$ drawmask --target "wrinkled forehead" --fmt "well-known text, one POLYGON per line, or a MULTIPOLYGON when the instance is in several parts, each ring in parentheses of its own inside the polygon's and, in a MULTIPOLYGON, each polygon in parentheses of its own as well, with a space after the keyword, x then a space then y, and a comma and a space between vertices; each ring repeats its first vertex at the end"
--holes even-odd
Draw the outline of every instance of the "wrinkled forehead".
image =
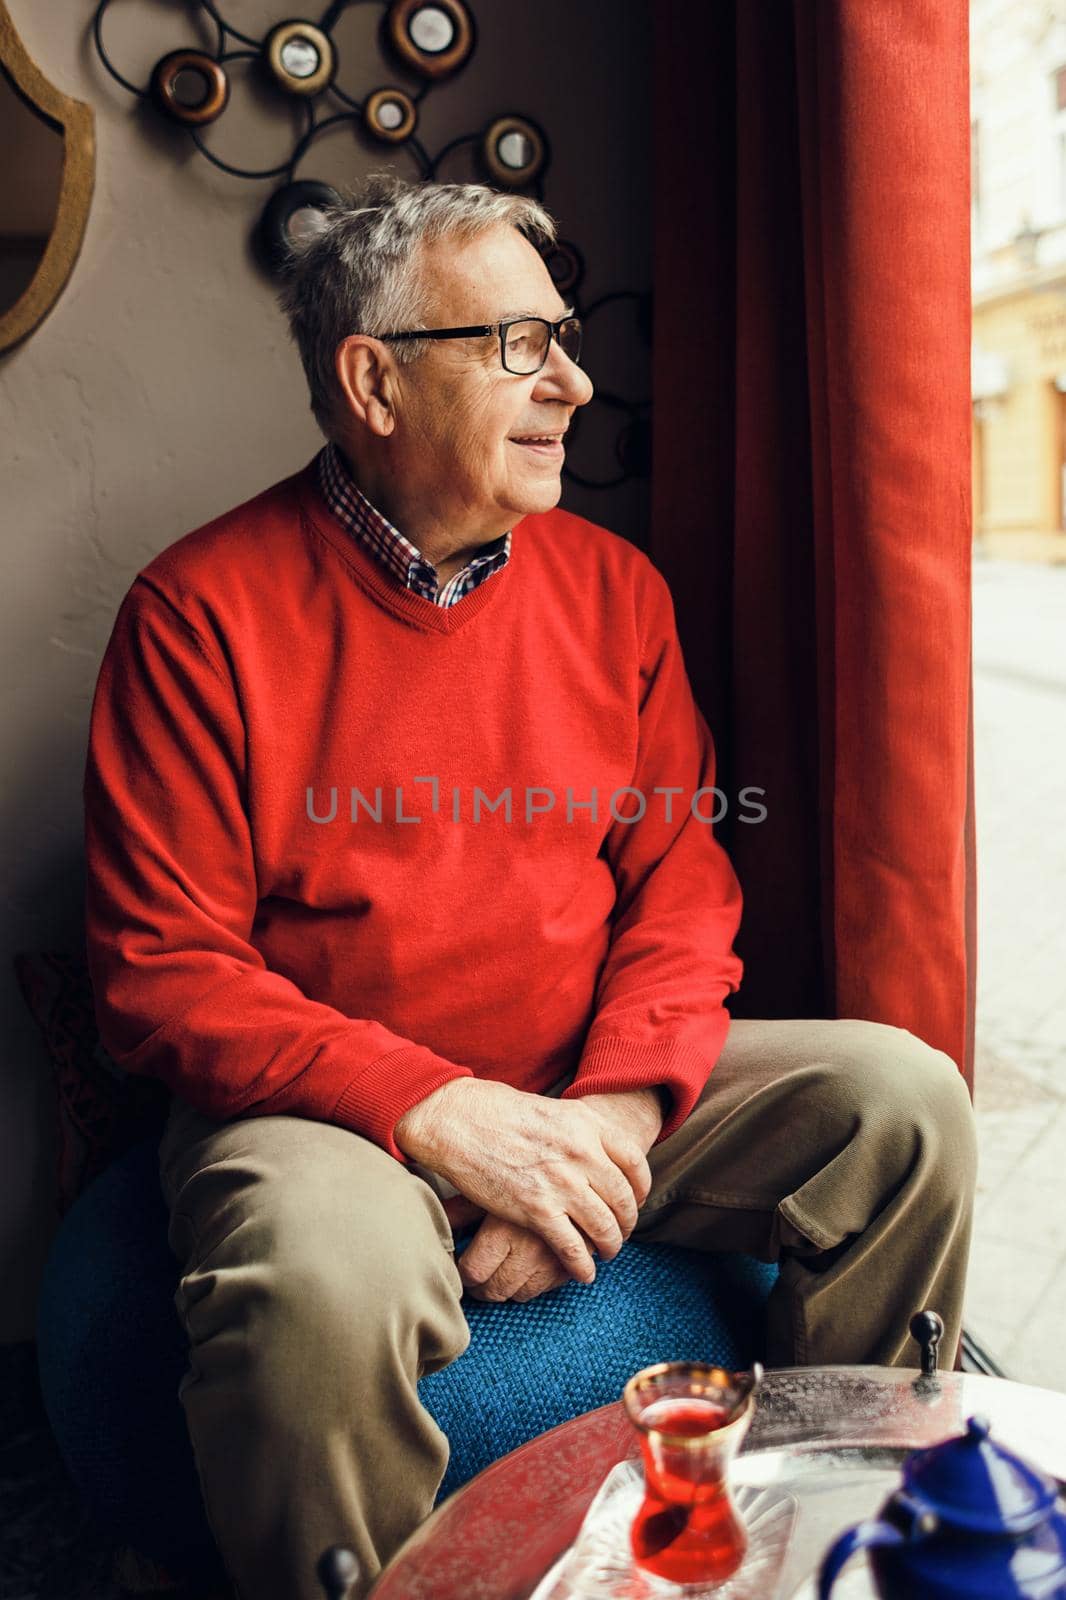
POLYGON ((419 273, 426 296, 429 327, 494 322, 520 316, 539 316, 554 321, 572 309, 561 299, 544 262, 534 245, 513 227, 503 225, 472 236, 451 235, 424 245, 412 265, 419 273))

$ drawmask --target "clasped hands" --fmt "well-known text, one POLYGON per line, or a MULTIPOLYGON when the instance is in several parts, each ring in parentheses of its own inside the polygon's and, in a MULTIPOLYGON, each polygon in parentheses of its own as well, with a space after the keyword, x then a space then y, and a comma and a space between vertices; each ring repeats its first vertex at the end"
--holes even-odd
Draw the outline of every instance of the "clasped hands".
POLYGON ((396 1124, 395 1141, 408 1157, 445 1177, 460 1193, 445 1205, 453 1229, 482 1217, 481 1225, 457 1264, 467 1292, 478 1299, 526 1301, 570 1279, 591 1283, 595 1276, 594 1250, 604 1259, 613 1259, 629 1236, 652 1183, 646 1154, 661 1129, 663 1110, 657 1091, 645 1089, 562 1100, 525 1092, 491 1079, 452 1079, 409 1110, 396 1124))

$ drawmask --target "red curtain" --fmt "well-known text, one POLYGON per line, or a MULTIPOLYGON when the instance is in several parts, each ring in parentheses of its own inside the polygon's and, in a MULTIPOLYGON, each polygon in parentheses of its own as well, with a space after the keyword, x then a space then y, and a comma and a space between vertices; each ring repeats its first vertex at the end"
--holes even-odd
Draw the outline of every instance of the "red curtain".
POLYGON ((953 1057, 972 1084, 975 951, 975 853, 972 776, 970 282, 968 14, 966 0, 855 0, 666 0, 654 6, 655 246, 653 505, 650 554, 671 582, 692 685, 715 737, 726 812, 718 828, 744 886, 745 910, 738 948, 747 965, 734 1016, 860 1016, 903 1026, 953 1057))

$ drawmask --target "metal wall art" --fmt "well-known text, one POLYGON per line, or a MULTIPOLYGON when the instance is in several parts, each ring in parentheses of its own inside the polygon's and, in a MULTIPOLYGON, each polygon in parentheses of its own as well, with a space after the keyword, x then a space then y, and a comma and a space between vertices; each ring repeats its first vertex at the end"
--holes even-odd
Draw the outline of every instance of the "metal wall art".
MULTIPOLYGON (((461 70, 476 50, 476 21, 465 0, 390 0, 381 18, 380 39, 384 57, 423 81, 413 93, 384 83, 359 102, 337 84, 338 52, 331 33, 347 6, 374 0, 333 0, 317 22, 292 18, 278 23, 258 40, 225 21, 215 0, 188 0, 205 14, 218 38, 214 54, 190 48, 170 51, 156 63, 146 86, 134 84, 117 69, 104 44, 103 21, 112 0, 99 0, 92 21, 93 36, 102 64, 122 87, 151 104, 161 116, 184 129, 207 160, 231 176, 251 180, 284 179, 265 205, 255 229, 256 251, 266 270, 277 273, 293 241, 314 226, 315 213, 340 197, 330 184, 296 176, 297 168, 321 133, 347 121, 373 141, 409 153, 422 180, 435 181, 442 162, 460 147, 469 146, 485 181, 498 188, 529 192, 544 200, 543 180, 552 156, 546 131, 529 116, 512 112, 494 117, 484 128, 451 139, 432 157, 417 136, 420 105, 428 92, 461 70), (204 143, 201 130, 224 115, 230 96, 229 64, 252 60, 261 80, 303 111, 303 127, 286 162, 253 171, 227 162, 204 143)), ((603 478, 581 477, 567 465, 566 475, 586 487, 612 487, 632 476, 650 475, 649 403, 631 402, 598 390, 594 400, 620 411, 626 417, 616 442, 618 470, 603 478)), ((552 280, 586 322, 599 307, 621 298, 637 301, 639 330, 650 338, 650 296, 619 290, 582 309, 578 296, 586 265, 576 244, 561 240, 542 252, 552 280)))

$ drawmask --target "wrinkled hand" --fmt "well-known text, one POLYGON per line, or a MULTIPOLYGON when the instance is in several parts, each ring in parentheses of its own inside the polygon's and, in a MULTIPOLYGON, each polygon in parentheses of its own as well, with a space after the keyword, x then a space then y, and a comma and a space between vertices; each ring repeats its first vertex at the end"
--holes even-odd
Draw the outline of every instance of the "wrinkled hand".
MULTIPOLYGON (((650 1190, 651 1178, 645 1152, 655 1137, 646 1109, 638 1117, 619 1111, 617 1102, 636 1100, 631 1096, 610 1095, 564 1100, 524 1092, 495 1080, 464 1078, 448 1081, 409 1110, 396 1124, 395 1140, 405 1155, 445 1177, 468 1200, 494 1216, 534 1232, 549 1246, 569 1275, 590 1283, 596 1275, 590 1245, 606 1259, 614 1258, 636 1223, 638 1208, 650 1190)), ((658 1101, 651 1091, 638 1091, 641 1096, 658 1101)))
POLYGON ((484 1221, 456 1264, 467 1292, 475 1299, 495 1302, 511 1300, 525 1302, 570 1280, 570 1273, 563 1267, 555 1254, 538 1234, 509 1221, 489 1216, 484 1221))
MULTIPOLYGON (((458 1261, 458 1268, 466 1290, 476 1300, 526 1302, 571 1279, 550 1248, 535 1232, 499 1218, 488 1216, 458 1261)), ((662 1122, 662 1107, 658 1095, 651 1091, 585 1096, 585 1104, 601 1118, 624 1127, 636 1137, 646 1151, 654 1141, 662 1122)))

